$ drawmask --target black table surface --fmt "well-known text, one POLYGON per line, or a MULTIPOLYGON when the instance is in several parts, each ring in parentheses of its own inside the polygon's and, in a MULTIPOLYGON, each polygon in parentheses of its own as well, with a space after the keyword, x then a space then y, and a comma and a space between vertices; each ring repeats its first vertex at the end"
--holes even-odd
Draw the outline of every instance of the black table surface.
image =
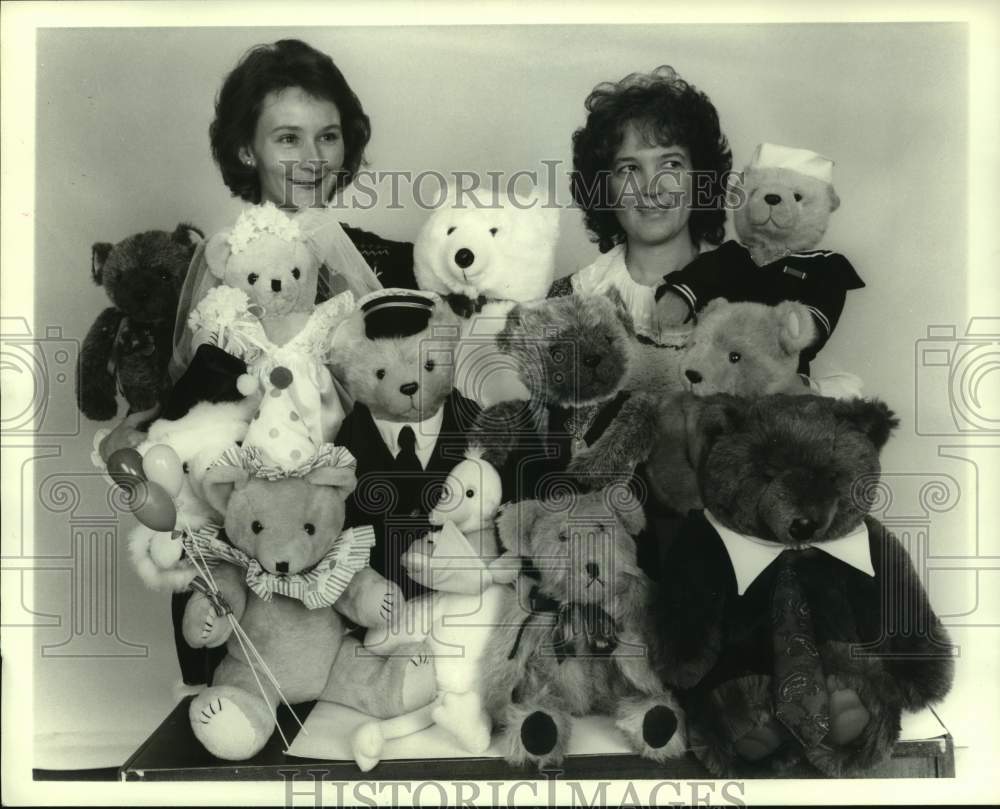
MULTIPOLYGON (((277 731, 255 757, 241 762, 222 761, 209 754, 195 738, 187 715, 191 696, 182 700, 122 767, 77 771, 34 770, 34 780, 123 780, 127 781, 282 780, 290 778, 318 778, 342 781, 367 780, 420 781, 437 778, 464 780, 507 780, 556 777, 554 773, 540 774, 534 769, 513 767, 497 757, 473 757, 442 759, 404 759, 383 761, 370 772, 362 772, 353 761, 308 759, 285 755, 282 737, 277 731)), ((660 765, 635 755, 568 755, 559 769, 557 778, 578 779, 665 780, 709 779, 713 778, 690 753, 684 758, 660 765)), ((949 777, 954 775, 952 737, 946 736, 936 740, 898 742, 891 759, 865 777, 949 777)), ((300 728, 284 705, 278 709, 278 722, 290 742, 300 728)), ((805 764, 787 773, 788 778, 824 778, 822 774, 805 764)), ((296 713, 304 722, 315 702, 295 706, 296 713)))

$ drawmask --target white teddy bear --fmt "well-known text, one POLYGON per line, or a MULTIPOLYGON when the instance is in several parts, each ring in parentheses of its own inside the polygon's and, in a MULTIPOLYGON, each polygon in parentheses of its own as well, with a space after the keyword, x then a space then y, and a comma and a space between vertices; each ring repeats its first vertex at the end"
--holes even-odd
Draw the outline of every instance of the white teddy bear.
POLYGON ((415 277, 421 289, 436 292, 446 299, 462 320, 462 343, 456 355, 455 389, 484 407, 510 399, 526 399, 530 397, 510 359, 497 351, 494 340, 514 305, 544 299, 555 275, 555 251, 559 228, 559 209, 537 193, 494 197, 483 191, 473 193, 452 187, 442 204, 432 214, 419 233, 414 248, 415 277))

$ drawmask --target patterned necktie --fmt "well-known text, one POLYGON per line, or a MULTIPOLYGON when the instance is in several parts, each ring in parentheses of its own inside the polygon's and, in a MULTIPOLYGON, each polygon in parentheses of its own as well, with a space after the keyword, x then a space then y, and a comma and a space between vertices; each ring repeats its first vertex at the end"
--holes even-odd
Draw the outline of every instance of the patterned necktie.
POLYGON ((416 443, 416 436, 412 427, 406 425, 401 428, 397 438, 399 450, 394 462, 395 480, 399 495, 399 504, 398 513, 410 513, 419 507, 419 495, 421 488, 423 467, 415 451, 416 443))
POLYGON ((776 717, 796 738, 805 748, 813 748, 826 736, 830 728, 827 691, 821 663, 814 638, 811 613, 792 563, 797 551, 786 550, 776 559, 779 566, 772 597, 772 617, 774 652, 774 696, 776 717))

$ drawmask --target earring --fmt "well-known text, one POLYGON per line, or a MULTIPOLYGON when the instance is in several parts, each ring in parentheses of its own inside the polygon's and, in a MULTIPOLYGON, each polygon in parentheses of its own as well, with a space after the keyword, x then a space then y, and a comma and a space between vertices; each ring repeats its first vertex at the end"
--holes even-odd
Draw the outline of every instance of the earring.
POLYGON ((255 159, 251 156, 246 156, 248 157, 244 157, 242 162, 249 167, 255 167, 256 163, 255 159))

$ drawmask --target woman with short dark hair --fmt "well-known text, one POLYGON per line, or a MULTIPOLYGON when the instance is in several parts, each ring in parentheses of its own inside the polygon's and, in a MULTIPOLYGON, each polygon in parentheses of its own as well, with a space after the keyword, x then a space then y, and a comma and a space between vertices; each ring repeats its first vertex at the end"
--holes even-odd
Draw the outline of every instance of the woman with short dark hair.
MULTIPOLYGON (((249 203, 270 202, 296 215, 324 253, 316 301, 321 301, 346 288, 359 296, 382 286, 414 288, 412 243, 388 241, 376 235, 337 223, 335 210, 324 208, 334 195, 352 182, 364 160, 364 150, 372 134, 369 119, 355 93, 330 57, 297 39, 257 45, 246 52, 224 81, 216 99, 214 119, 209 131, 212 154, 229 190, 249 203)), ((193 257, 181 295, 175 326, 171 375, 176 383, 191 361, 191 336, 186 324, 189 312, 218 280, 209 272, 200 247, 193 257)), ((101 440, 99 450, 104 461, 117 449, 137 445, 146 438, 141 426, 156 415, 156 410, 130 414, 101 440)), ((182 414, 176 389, 163 415, 174 418, 182 414)))
POLYGON ((586 225, 602 254, 593 264, 552 284, 550 296, 569 293, 600 294, 613 287, 618 290, 633 316, 638 333, 655 341, 660 337, 654 319, 655 290, 665 275, 690 263, 704 244, 718 245, 724 238, 726 180, 733 160, 715 108, 707 96, 679 77, 671 67, 662 66, 647 74, 635 72, 617 82, 598 84, 586 99, 587 121, 573 136, 574 168, 570 184, 574 199, 583 211, 586 225))

